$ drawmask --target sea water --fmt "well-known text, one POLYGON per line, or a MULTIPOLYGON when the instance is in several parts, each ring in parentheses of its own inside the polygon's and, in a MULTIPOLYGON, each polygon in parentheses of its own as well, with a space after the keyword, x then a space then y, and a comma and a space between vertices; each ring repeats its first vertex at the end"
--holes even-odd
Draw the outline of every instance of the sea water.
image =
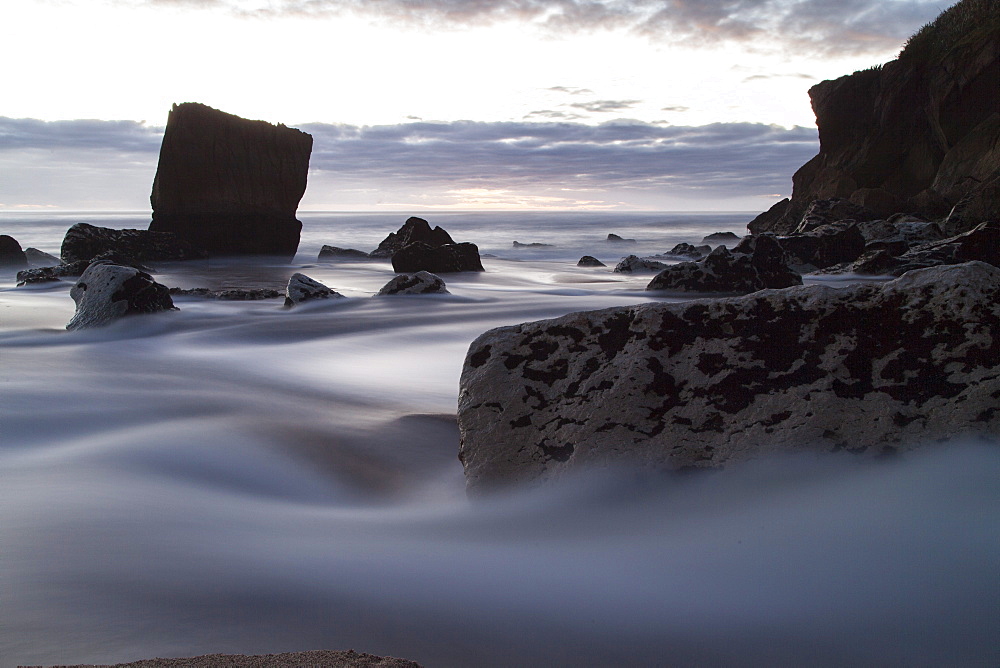
MULTIPOLYGON (((995 445, 971 443, 932 447, 882 463, 861 463, 848 454, 761 460, 713 474, 675 479, 628 468, 584 472, 553 484, 472 501, 465 496, 455 417, 459 373, 470 342, 489 328, 583 310, 669 299, 644 293, 649 277, 611 273, 624 254, 656 255, 715 231, 743 232, 748 214, 422 213, 456 239, 479 244, 486 273, 446 275, 450 295, 372 298, 393 275, 389 262, 316 262, 322 244, 372 250, 407 214, 305 214, 301 250, 292 262, 222 260, 156 264, 156 280, 173 287, 280 287, 299 270, 348 297, 281 308, 281 300, 236 303, 177 296, 178 311, 121 320, 101 329, 65 331, 74 310, 69 281, 16 288, 13 273, 0 274, 0 665, 117 662, 160 656, 346 649, 401 656, 432 666, 831 665, 996 665, 1000 660, 1000 455, 995 445), (585 253, 602 259, 608 268, 576 267, 585 253), (626 246, 605 241, 609 232, 636 240, 626 246), (514 241, 548 246, 514 249, 514 241)), ((0 215, 0 232, 55 255, 71 223, 146 228, 148 213, 0 215)))

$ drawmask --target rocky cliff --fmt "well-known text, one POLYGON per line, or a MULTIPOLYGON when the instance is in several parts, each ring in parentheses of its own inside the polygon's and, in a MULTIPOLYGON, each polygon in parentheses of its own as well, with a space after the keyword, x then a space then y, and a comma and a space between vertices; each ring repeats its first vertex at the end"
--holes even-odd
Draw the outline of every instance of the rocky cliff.
POLYGON ((182 239, 215 255, 267 254, 291 257, 297 249, 301 226, 295 215, 298 204, 305 191, 312 140, 311 135, 289 127, 244 119, 198 103, 186 103, 173 106, 168 118, 151 195, 153 214, 150 230, 172 232, 182 239))
POLYGON ((984 220, 1000 218, 1000 3, 996 0, 962 0, 914 35, 895 61, 815 86, 809 92, 819 131, 820 152, 793 175, 793 194, 748 224, 751 232, 792 233, 812 202, 839 197, 868 208, 872 217, 885 218, 895 213, 915 214, 930 219, 945 219, 951 233, 965 232, 984 220))

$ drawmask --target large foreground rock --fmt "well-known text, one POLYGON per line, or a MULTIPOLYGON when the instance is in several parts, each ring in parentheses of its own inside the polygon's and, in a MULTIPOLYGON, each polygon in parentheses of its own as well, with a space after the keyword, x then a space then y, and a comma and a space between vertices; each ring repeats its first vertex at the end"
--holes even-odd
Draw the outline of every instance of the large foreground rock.
POLYGON ((138 261, 156 261, 187 260, 207 257, 207 253, 171 233, 132 229, 116 229, 99 227, 85 223, 77 223, 69 228, 63 240, 60 253, 62 262, 66 264, 77 262, 89 262, 101 254, 113 252, 138 261))
POLYGON ((171 232, 214 255, 272 255, 290 258, 296 253, 302 224, 295 217, 297 206, 305 190, 312 140, 311 135, 285 126, 244 119, 197 103, 173 105, 168 118, 151 195, 153 214, 150 230, 171 232))
POLYGON ((97 263, 90 265, 69 292, 76 303, 76 313, 65 328, 72 330, 101 326, 127 315, 165 311, 175 309, 168 288, 154 281, 150 275, 131 267, 97 263))
POLYGON ((744 297, 649 304, 568 315, 562 318, 490 330, 471 344, 461 378, 458 417, 462 440, 460 454, 470 492, 554 476, 572 467, 630 460, 663 469, 716 467, 768 453, 802 450, 838 451, 877 455, 971 433, 1000 434, 1000 269, 984 263, 974 263, 918 270, 891 282, 840 289, 818 286, 762 291, 744 297))

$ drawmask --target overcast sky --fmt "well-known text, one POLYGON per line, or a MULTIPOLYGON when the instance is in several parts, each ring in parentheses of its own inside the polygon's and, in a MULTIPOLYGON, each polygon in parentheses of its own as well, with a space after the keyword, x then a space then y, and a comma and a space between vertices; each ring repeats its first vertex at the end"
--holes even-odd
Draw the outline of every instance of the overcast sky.
POLYGON ((310 183, 300 209, 566 208, 759 211, 790 192, 792 171, 817 152, 816 132, 806 90, 815 83, 892 59, 908 36, 952 2, 903 0, 20 0, 0 7, 0 25, 7 27, 0 51, 5 66, 0 111, 0 208, 146 209, 163 127, 173 102, 198 101, 237 115, 299 127, 315 136, 310 183))

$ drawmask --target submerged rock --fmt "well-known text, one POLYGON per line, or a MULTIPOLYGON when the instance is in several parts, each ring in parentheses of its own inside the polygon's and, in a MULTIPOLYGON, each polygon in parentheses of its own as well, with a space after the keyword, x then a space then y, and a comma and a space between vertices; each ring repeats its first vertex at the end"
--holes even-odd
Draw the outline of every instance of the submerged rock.
POLYGON ((442 273, 485 271, 482 265, 477 246, 471 243, 446 244, 434 247, 422 242, 413 242, 393 254, 391 260, 394 271, 398 273, 414 273, 425 271, 435 274, 442 273))
POLYGON ((683 262, 667 267, 653 278, 646 290, 693 292, 747 293, 768 288, 784 288, 802 284, 801 276, 788 267, 788 258, 778 241, 771 235, 759 235, 746 238, 730 252, 725 246, 716 247, 704 260, 693 262, 683 262))
POLYGON ((61 248, 61 262, 68 264, 81 261, 89 262, 104 253, 112 252, 139 262, 181 260, 187 260, 207 257, 207 253, 171 233, 145 230, 103 228, 84 223, 77 223, 70 227, 63 240, 61 248))
POLYGON ((401 228, 394 233, 390 233, 379 245, 376 249, 369 254, 371 258, 391 258, 396 252, 413 243, 420 242, 432 248, 455 243, 451 236, 441 227, 436 226, 432 229, 426 220, 416 217, 411 217, 406 220, 401 228))
POLYGON ((25 253, 18 242, 12 237, 8 235, 0 235, 0 269, 14 270, 28 267, 28 260, 25 253))
POLYGON ((150 275, 134 268, 102 263, 96 263, 89 266, 69 292, 76 303, 76 313, 65 328, 72 330, 101 326, 127 315, 175 310, 168 288, 154 281, 150 275))
POLYGON ((301 302, 318 299, 337 298, 343 298, 343 296, 320 282, 301 273, 294 273, 290 278, 286 289, 284 307, 289 308, 301 302))
POLYGON ((848 450, 859 455, 874 456, 972 434, 1000 435, 1000 270, 983 262, 914 271, 895 281, 837 289, 819 285, 764 291, 741 297, 619 307, 491 330, 471 344, 461 376, 458 417, 462 441, 460 455, 470 492, 479 492, 507 484, 554 477, 573 467, 628 461, 663 469, 718 467, 771 452, 848 450))
POLYGON ((652 273, 661 271, 667 267, 667 264, 657 261, 639 257, 634 255, 629 255, 621 260, 613 270, 613 273, 624 273, 628 274, 637 273, 652 273))
POLYGON ((302 225, 295 217, 298 204, 305 191, 312 141, 311 135, 286 126, 245 119, 196 103, 174 104, 169 114, 151 195, 153 215, 149 230, 175 233, 179 238, 214 255, 271 255, 290 258, 296 253, 302 225))
POLYGON ((397 275, 381 288, 375 296, 426 294, 449 294, 445 284, 444 280, 432 273, 425 271, 421 271, 414 273, 397 275))
POLYGON ((578 261, 577 266, 584 267, 606 267, 607 265, 596 258, 588 255, 584 256, 578 261))

